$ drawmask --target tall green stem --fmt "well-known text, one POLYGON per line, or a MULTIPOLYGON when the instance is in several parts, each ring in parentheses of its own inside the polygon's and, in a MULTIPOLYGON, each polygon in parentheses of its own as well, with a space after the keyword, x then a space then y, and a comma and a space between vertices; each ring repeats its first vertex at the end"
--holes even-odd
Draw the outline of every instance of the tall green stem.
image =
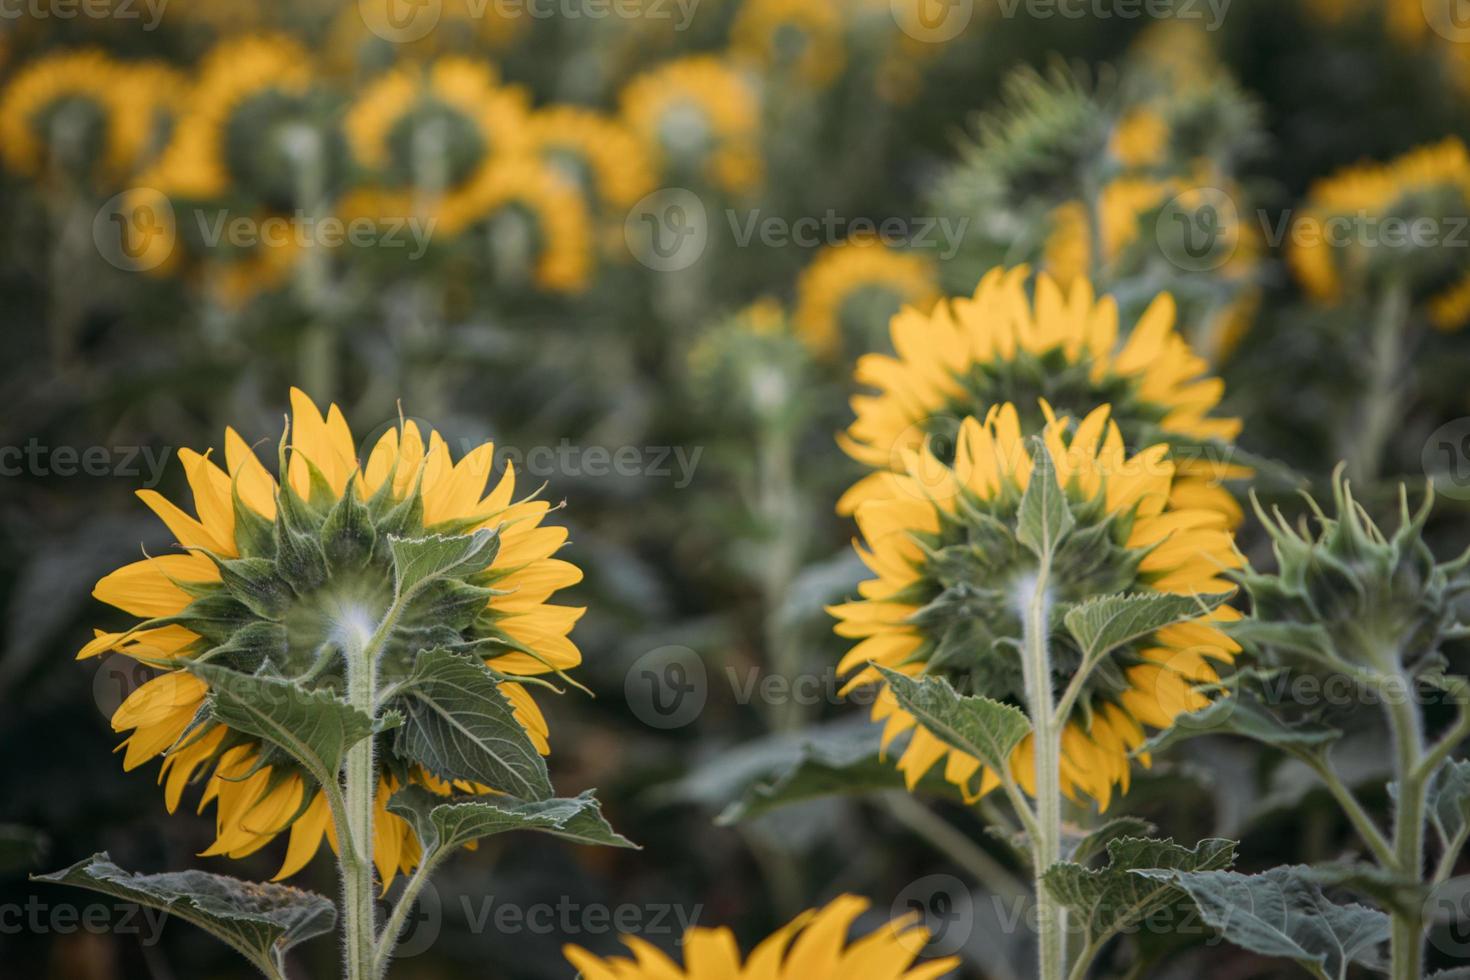
MULTIPOLYGON (((801 727, 805 711, 794 694, 803 650, 784 621, 784 606, 799 565, 804 539, 803 516, 795 479, 795 451, 788 396, 783 392, 779 406, 769 406, 758 436, 757 455, 758 481, 756 507, 768 536, 765 543, 768 552, 761 571, 765 645, 773 668, 788 684, 786 701, 771 706, 770 723, 775 731, 791 731, 801 727)), ((776 378, 774 386, 785 388, 785 378, 776 378)))
POLYGON ((1036 823, 1032 838, 1040 959, 1040 980, 1062 980, 1066 959, 1066 910, 1049 894, 1042 876, 1060 860, 1061 822, 1060 759, 1061 723, 1056 710, 1048 648, 1050 555, 1043 557, 1029 595, 1023 595, 1025 653, 1023 663, 1029 711, 1033 727, 1035 770, 1036 823))
MULTIPOLYGON (((374 753, 375 738, 368 736, 349 749, 345 764, 345 802, 347 839, 340 841, 345 941, 346 980, 375 980, 375 906, 373 888, 374 815, 377 783, 374 753)), ((364 642, 346 644, 348 699, 352 706, 375 718, 379 635, 364 642)))
MULTIPOLYGON (((1387 712, 1395 747, 1395 771, 1397 783, 1393 846, 1398 870, 1404 876, 1422 881, 1424 866, 1424 832, 1428 780, 1420 765, 1426 750, 1422 720, 1412 694, 1415 685, 1405 676, 1399 675, 1402 682, 1387 694, 1387 712)), ((1391 946, 1391 974, 1394 980, 1418 980, 1422 976, 1424 931, 1422 911, 1417 903, 1399 903, 1392 913, 1391 946)))
POLYGON ((1344 448, 1348 461, 1350 475, 1359 482, 1368 482, 1378 476, 1384 449, 1393 430, 1401 420, 1401 366, 1403 339, 1409 313, 1409 292, 1402 282, 1391 282, 1384 289, 1374 321, 1371 342, 1371 365, 1363 413, 1355 431, 1347 434, 1344 448))

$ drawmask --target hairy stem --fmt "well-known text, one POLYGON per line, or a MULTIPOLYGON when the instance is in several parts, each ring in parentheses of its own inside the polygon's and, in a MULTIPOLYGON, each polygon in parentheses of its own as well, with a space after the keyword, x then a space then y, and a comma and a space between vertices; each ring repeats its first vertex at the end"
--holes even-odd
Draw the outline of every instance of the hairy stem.
POLYGON ((1044 555, 1028 596, 1023 593, 1025 650, 1023 663, 1029 711, 1032 721, 1035 765, 1036 823, 1032 838, 1034 880, 1038 917, 1040 980, 1062 980, 1066 958, 1066 911, 1048 892, 1042 877, 1060 858, 1061 824, 1060 759, 1060 720, 1056 712, 1047 642, 1049 634, 1049 587, 1050 555, 1044 555))
POLYGON ((1392 846, 1352 792, 1343 782, 1328 760, 1304 752, 1300 757, 1316 772, 1353 825, 1359 836, 1372 852, 1375 858, 1384 866, 1391 866, 1398 860, 1392 846))
MULTIPOLYGON (((373 888, 374 821, 377 783, 374 754, 375 738, 371 735, 349 748, 345 763, 345 837, 340 835, 340 862, 342 877, 346 980, 375 980, 375 906, 373 888)), ((375 716, 378 653, 381 647, 381 629, 365 642, 350 642, 344 645, 346 654, 348 699, 352 706, 371 716, 375 716)))
POLYGON ((378 980, 386 975, 387 968, 407 919, 421 892, 447 853, 444 849, 438 849, 433 852, 425 854, 407 883, 378 937, 374 956, 373 979, 378 980))
MULTIPOLYGON (((1413 697, 1414 685, 1408 677, 1402 677, 1403 683, 1387 694, 1387 711, 1395 748, 1395 772, 1398 786, 1395 812, 1393 845, 1396 870, 1417 880, 1422 880, 1424 868, 1424 837, 1428 780, 1420 767, 1426 750, 1421 715, 1413 697)), ((1396 980, 1418 980, 1422 976, 1424 929, 1422 909, 1415 903, 1401 903, 1392 911, 1391 946, 1391 976, 1396 980)))

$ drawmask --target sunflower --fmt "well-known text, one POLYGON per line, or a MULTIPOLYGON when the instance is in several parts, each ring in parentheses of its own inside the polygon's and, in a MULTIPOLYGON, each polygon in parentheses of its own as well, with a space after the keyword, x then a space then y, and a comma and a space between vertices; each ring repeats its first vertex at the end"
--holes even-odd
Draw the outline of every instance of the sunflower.
POLYGON ((1109 145, 1109 152, 1124 168, 1133 169, 1153 167, 1165 162, 1170 136, 1170 129, 1167 121, 1156 109, 1141 105, 1130 110, 1121 117, 1114 128, 1109 145))
POLYGON ((549 165, 582 188, 592 209, 615 212, 620 224, 629 208, 655 187, 652 167, 642 143, 622 121, 583 107, 560 105, 536 111, 527 122, 525 134, 529 149, 549 165))
MULTIPOLYGON (((1219 265, 1197 270, 1176 267, 1174 288, 1184 310, 1180 323, 1194 346, 1216 365, 1228 357, 1248 331, 1261 299, 1260 274, 1263 246, 1260 236, 1234 212, 1215 208, 1211 211, 1227 222, 1214 232, 1211 247, 1230 251, 1219 265)), ((1178 232, 1178 225, 1162 221, 1166 205, 1178 206, 1182 215, 1215 203, 1213 194, 1173 178, 1123 177, 1104 185, 1099 201, 1100 276, 1107 282, 1149 275, 1147 267, 1161 259, 1172 264, 1184 251, 1174 240, 1163 237, 1178 232)), ((1092 240, 1088 210, 1081 201, 1068 201, 1053 210, 1050 233, 1044 245, 1042 267, 1065 288, 1091 274, 1092 240)), ((1215 180, 1232 189, 1232 181, 1215 180)))
POLYGON ((844 25, 842 11, 836 0, 745 0, 731 28, 731 52, 737 58, 746 60, 767 71, 779 74, 791 73, 815 87, 825 87, 841 74, 844 66, 843 35, 844 25))
POLYGON ((871 903, 855 895, 842 895, 822 908, 806 911, 758 945, 743 964, 734 936, 727 928, 691 928, 682 939, 683 965, 677 964, 657 948, 635 936, 622 936, 634 958, 600 958, 575 945, 564 946, 565 956, 584 980, 843 980, 860 977, 864 980, 932 980, 958 967, 959 960, 952 957, 911 966, 930 938, 929 930, 916 921, 916 913, 901 917, 849 944, 847 934, 871 903))
MULTIPOLYGON (((972 297, 939 302, 928 316, 908 308, 893 318, 890 329, 895 356, 870 354, 858 359, 855 380, 878 390, 852 398, 856 418, 840 441, 849 456, 878 470, 901 469, 905 452, 916 451, 930 438, 953 439, 956 420, 986 414, 993 406, 1010 400, 1024 413, 1027 431, 1037 431, 1043 419, 1032 409, 1043 399, 1067 414, 1081 416, 1104 404, 1112 405, 1112 417, 1132 452, 1163 441, 1181 446, 1175 460, 1180 477, 1171 487, 1175 504, 1210 508, 1238 523, 1241 509, 1219 480, 1248 475, 1248 471, 1213 458, 1240 430, 1240 420, 1212 415, 1223 394, 1223 382, 1206 374, 1206 364, 1174 330, 1175 303, 1167 293, 1156 297, 1125 338, 1120 338, 1117 307, 1111 296, 1096 300, 1090 283, 1080 278, 1064 290, 1048 275, 1037 276, 1034 303, 1024 291, 1029 272, 1025 266, 987 273, 972 297)), ((865 501, 885 492, 888 479, 876 472, 855 485, 839 501, 839 512, 850 515, 865 501)))
POLYGON ((309 54, 293 39, 280 35, 246 35, 217 44, 202 61, 193 90, 175 128, 172 139, 154 168, 139 181, 172 196, 190 199, 218 198, 236 185, 258 197, 281 203, 293 202, 296 190, 296 165, 292 159, 291 132, 316 125, 308 103, 313 76, 309 54))
POLYGON ((499 85, 495 73, 487 64, 463 57, 443 57, 424 70, 414 65, 389 71, 367 86, 346 116, 345 129, 355 157, 380 175, 383 183, 391 187, 420 186, 425 162, 444 169, 436 183, 447 193, 466 186, 490 162, 523 146, 528 113, 525 94, 518 89, 499 85))
POLYGON ((1465 298, 1470 288, 1470 270, 1462 248, 1451 247, 1453 229, 1462 225, 1470 209, 1470 154, 1461 140, 1452 137, 1438 144, 1419 148, 1386 164, 1362 164, 1315 183, 1293 227, 1288 262, 1307 293, 1320 303, 1335 304, 1345 300, 1347 292, 1390 279, 1408 283, 1428 310, 1431 321, 1443 331, 1458 330, 1466 324, 1470 307, 1465 298), (1428 243, 1416 240, 1415 227, 1429 221, 1437 237, 1428 243), (1396 224, 1403 234, 1389 234, 1396 224))
MULTIPOLYGON (((839 664, 839 674, 852 674, 843 691, 883 681, 875 663, 909 675, 944 675, 961 691, 1015 702, 1025 697, 1021 659, 1022 621, 1013 599, 1019 584, 1035 572, 1035 562, 1010 529, 1034 466, 1016 406, 1008 403, 990 408, 983 423, 967 417, 959 428, 952 466, 937 459, 928 444, 904 452, 905 472, 883 476, 890 492, 860 505, 855 515, 868 549, 859 554, 877 577, 861 584, 858 599, 832 608, 838 635, 859 641, 839 664)), ((1211 596, 1233 590, 1221 573, 1243 564, 1221 513, 1174 502, 1176 469, 1162 443, 1128 456, 1122 432, 1105 404, 1089 412, 1075 427, 1043 402, 1043 437, 1076 523, 1051 568, 1055 632, 1049 639, 1059 690, 1067 686, 1081 655, 1060 625, 1067 608, 1100 594, 1150 592, 1211 596)), ((1229 663, 1239 648, 1216 625, 1239 617, 1226 606, 1207 613, 1203 603, 1199 617, 1164 628, 1110 655, 1089 677, 1062 734, 1061 791, 1075 801, 1085 794, 1106 810, 1115 786, 1128 791, 1130 755, 1145 739, 1144 726, 1168 728, 1177 716, 1209 702, 1194 686, 1219 681, 1213 663, 1229 663)), ((911 789, 942 758, 945 777, 973 799, 998 785, 998 776, 968 754, 950 749, 903 711, 885 685, 874 703, 872 717, 884 722, 883 746, 912 731, 898 764, 911 789)), ((1021 787, 1034 794, 1033 743, 1029 735, 1011 757, 1011 769, 1021 787)))
MULTIPOLYGON (((583 610, 547 602, 554 592, 581 580, 577 567, 552 557, 566 539, 565 528, 539 526, 550 506, 534 499, 515 500, 515 475, 509 467, 490 493, 482 494, 493 463, 493 444, 480 445, 455 464, 437 432, 426 441, 414 422, 403 422, 380 437, 360 465, 352 434, 336 405, 323 416, 303 392, 292 390, 284 486, 280 486, 233 428, 225 432, 224 470, 205 453, 179 452, 194 498, 194 516, 150 489, 138 493, 176 537, 186 553, 147 558, 111 572, 97 583, 95 597, 145 621, 125 632, 101 632, 78 653, 81 659, 113 650, 151 664, 203 657, 237 669, 252 669, 267 660, 284 676, 328 688, 342 679, 335 624, 344 614, 379 615, 391 597, 392 570, 386 535, 462 534, 480 528, 498 529, 499 547, 493 564, 472 581, 488 601, 447 614, 441 602, 428 622, 402 621, 403 637, 389 644, 383 660, 385 684, 409 671, 426 627, 467 650, 494 649, 486 664, 507 677, 528 677, 574 667, 581 656, 567 635, 583 610), (325 563, 276 564, 276 541, 311 538, 276 521, 326 523, 354 494, 370 514, 369 544, 353 549, 327 548, 325 563), (277 570, 268 597, 248 607, 229 590, 221 569, 240 574, 237 559, 277 570)), ((270 747, 212 720, 204 708, 210 689, 200 678, 184 669, 165 670, 126 697, 111 721, 116 731, 129 733, 121 746, 128 771, 161 755, 166 809, 174 812, 188 783, 204 780, 200 809, 215 804, 216 841, 204 854, 244 858, 288 831, 291 838, 277 879, 296 873, 317 852, 324 835, 337 847, 325 798, 294 764, 270 747)), ((450 784, 395 754, 391 738, 382 740, 374 860, 385 883, 417 864, 421 847, 406 822, 384 808, 393 791, 411 782, 447 796, 450 784)), ((522 682, 504 681, 500 686, 534 745, 548 752, 546 722, 522 682)), ((496 788, 455 782, 461 792, 486 793, 496 788)))
POLYGON ((701 55, 678 59, 633 78, 624 88, 621 98, 622 115, 647 148, 656 168, 665 173, 696 173, 716 186, 733 193, 747 192, 760 181, 763 167, 759 151, 759 104, 756 91, 742 73, 718 57, 701 55))
POLYGON ((574 185, 533 158, 526 156, 501 161, 486 169, 465 192, 456 211, 443 211, 438 226, 447 235, 458 235, 472 226, 486 230, 494 254, 491 261, 527 266, 537 287, 553 292, 576 293, 586 289, 591 273, 593 239, 590 218, 583 198, 574 185))
POLYGON ((904 305, 927 309, 938 295, 937 278, 932 261, 918 253, 897 251, 868 236, 823 249, 801 273, 796 286, 797 301, 794 318, 797 329, 812 349, 823 357, 835 357, 846 340, 861 350, 870 349, 883 324, 904 305))
POLYGON ((117 179, 126 175, 136 162, 142 136, 129 113, 129 103, 119 85, 123 73, 119 65, 100 51, 88 49, 48 55, 34 60, 17 71, 0 96, 0 156, 11 170, 27 177, 39 177, 55 168, 96 177, 117 179))

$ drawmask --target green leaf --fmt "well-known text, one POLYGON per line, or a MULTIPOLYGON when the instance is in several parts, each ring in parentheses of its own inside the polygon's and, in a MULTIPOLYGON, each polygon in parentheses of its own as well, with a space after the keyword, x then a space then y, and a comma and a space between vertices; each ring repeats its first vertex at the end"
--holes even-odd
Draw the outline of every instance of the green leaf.
POLYGON ((55 873, 32 876, 33 881, 76 885, 170 913, 201 928, 232 946, 269 977, 283 976, 282 959, 285 952, 302 941, 334 930, 337 915, 333 902, 322 896, 282 885, 250 882, 195 870, 147 875, 130 873, 115 865, 104 851, 55 873))
POLYGON ((1071 530, 1075 522, 1063 490, 1058 484, 1053 462, 1045 445, 1039 438, 1032 438, 1029 446, 1033 462, 1033 468, 1027 488, 1020 502, 1017 518, 1017 540, 1040 558, 1053 555, 1061 539, 1071 530))
POLYGON ((357 478, 355 474, 341 497, 332 508, 323 524, 321 535, 323 553, 330 567, 339 571, 351 571, 363 567, 373 554, 377 537, 368 508, 361 500, 357 491, 357 478))
POLYGON ((1110 860, 1106 868, 1092 870, 1074 862, 1061 862, 1048 869, 1043 876, 1044 884, 1056 899, 1074 913, 1085 930, 1090 945, 1098 945, 1116 933, 1134 927, 1152 915, 1182 902, 1185 894, 1168 881, 1149 880, 1134 873, 1139 869, 1174 869, 1199 870, 1223 868, 1233 864, 1236 843, 1222 838, 1205 839, 1191 849, 1166 840, 1125 837, 1110 840, 1105 847, 1110 860))
POLYGON ((974 756, 998 772, 1006 772, 1012 751, 1032 729, 1026 714, 1017 708, 983 697, 959 695, 945 679, 930 677, 916 680, 884 667, 878 666, 901 707, 914 716, 925 729, 950 746, 974 756))
POLYGON ((1080 835, 1067 835, 1065 826, 1062 843, 1064 858, 1070 862, 1084 865, 1093 857, 1104 852, 1111 840, 1123 838, 1146 838, 1157 830, 1154 825, 1138 817, 1123 816, 1110 819, 1100 826, 1080 835))
POLYGON ((1319 725, 1292 725, 1277 717, 1263 704, 1243 692, 1227 697, 1222 697, 1203 708, 1176 718, 1173 726, 1156 734, 1137 749, 1135 754, 1157 752, 1193 738, 1206 735, 1229 735, 1243 737, 1292 752, 1310 752, 1330 745, 1341 737, 1341 731, 1319 725))
POLYGON ((515 830, 541 831, 581 844, 633 848, 638 847, 613 830, 601 814, 600 805, 589 790, 575 798, 558 798, 534 801, 488 798, 448 801, 419 787, 411 786, 396 793, 388 803, 388 809, 410 821, 428 853, 458 848, 480 838, 515 830))
MULTIPOLYGON (((866 726, 866 730, 845 741, 809 741, 802 745, 796 758, 767 778, 748 785, 743 793, 716 817, 716 824, 729 825, 751 819, 784 806, 819 798, 906 789, 904 776, 896 767, 893 757, 883 758, 879 752, 880 726, 866 726)), ((918 794, 960 799, 960 791, 935 768, 928 772, 913 791, 918 794)))
POLYGON ((1205 921, 1232 943, 1259 954, 1291 959, 1318 978, 1345 980, 1353 963, 1375 970, 1384 969, 1380 946, 1389 939, 1390 921, 1384 913, 1358 905, 1339 905, 1328 901, 1306 867, 1276 867, 1256 876, 1224 871, 1143 870, 1134 873, 1142 878, 1169 883, 1185 890, 1197 904, 1205 921))
POLYGON ((372 718, 326 690, 308 690, 289 680, 238 672, 207 663, 181 661, 184 667, 209 684, 211 709, 216 720, 240 732, 258 737, 282 748, 305 767, 317 782, 324 785, 336 779, 349 748, 373 734, 372 718))
POLYGON ((1139 593, 1104 596, 1087 601, 1068 610, 1064 618, 1065 625, 1081 650, 1085 662, 1101 657, 1117 648, 1175 623, 1196 618, 1216 608, 1229 597, 1229 593, 1194 596, 1165 593, 1139 593))
POLYGON ((1435 774, 1430 790, 1428 801, 1431 817, 1444 844, 1448 846, 1458 839, 1470 822, 1470 760, 1446 759, 1435 774))
POLYGON ((394 567, 396 587, 399 599, 407 598, 429 583, 446 578, 462 579, 481 572, 493 562, 499 547, 499 533, 489 530, 480 530, 471 535, 453 536, 433 535, 423 538, 391 537, 389 541, 394 567))
POLYGON ((499 690, 496 676, 479 661, 440 648, 421 653, 391 705, 403 715, 404 724, 395 730, 395 751, 422 764, 442 779, 475 781, 521 799, 547 800, 552 794, 546 764, 513 713, 511 704, 499 690))
POLYGON ((1368 863, 1335 862, 1309 867, 1305 873, 1307 879, 1325 889, 1343 888, 1369 898, 1383 908, 1410 912, 1421 907, 1429 896, 1431 890, 1417 878, 1403 875, 1368 863))

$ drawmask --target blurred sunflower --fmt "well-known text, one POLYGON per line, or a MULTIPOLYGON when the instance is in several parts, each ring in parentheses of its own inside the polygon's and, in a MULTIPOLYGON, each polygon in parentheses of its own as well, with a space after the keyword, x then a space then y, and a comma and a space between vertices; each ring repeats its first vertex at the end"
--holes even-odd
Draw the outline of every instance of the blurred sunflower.
MULTIPOLYGON (((1249 329, 1261 299, 1260 276, 1264 243, 1252 225, 1241 221, 1236 207, 1217 207, 1221 190, 1203 184, 1196 186, 1174 178, 1159 179, 1132 176, 1115 179, 1104 186, 1099 198, 1097 239, 1102 249, 1096 272, 1102 282, 1114 283, 1130 278, 1150 278, 1165 270, 1172 290, 1181 307, 1180 329, 1211 364, 1219 364, 1232 353, 1249 329), (1167 206, 1192 222, 1192 228, 1209 227, 1208 247, 1212 250, 1199 260, 1179 236, 1187 233, 1163 211, 1167 206)), ((1088 209, 1081 201, 1068 201, 1052 210, 1050 232, 1043 246, 1042 268, 1065 288, 1093 274, 1093 237, 1088 209)), ((1209 182, 1230 188, 1232 201, 1240 196, 1232 182, 1217 178, 1209 182)))
POLYGON ((894 250, 873 237, 860 237, 822 250, 797 278, 794 320, 799 333, 817 355, 827 358, 836 357, 846 345, 850 350, 873 350, 883 342, 886 323, 903 307, 912 306, 926 312, 938 295, 937 275, 933 263, 919 252, 894 250))
POLYGON ((1163 163, 1166 158, 1170 133, 1168 122, 1155 108, 1140 105, 1124 113, 1115 126, 1109 144, 1109 152, 1124 169, 1140 169, 1154 167, 1163 163))
POLYGON ((525 136, 528 148, 583 191, 590 209, 615 213, 620 227, 628 209, 656 186, 653 170, 642 143, 622 121, 579 106, 557 105, 533 112, 526 125, 525 136))
POLYGON ((33 179, 65 172, 79 178, 120 180, 134 167, 148 132, 139 130, 128 90, 122 87, 123 69, 103 52, 89 49, 47 55, 28 62, 16 72, 0 94, 0 155, 10 170, 33 179))
POLYGON ((1424 39, 1429 32, 1429 22, 1426 14, 1436 3, 1446 4, 1448 0, 1388 0, 1305 0, 1306 9, 1321 22, 1336 27, 1357 25, 1378 32, 1386 28, 1390 37, 1402 45, 1411 46, 1424 39))
POLYGON ((473 56, 486 50, 503 51, 528 30, 535 16, 523 6, 474 0, 434 0, 433 4, 404 5, 398 0, 358 0, 354 3, 335 5, 336 14, 326 28, 322 55, 325 66, 332 72, 350 78, 373 75, 393 65, 427 61, 447 55, 473 56))
MULTIPOLYGON (((1090 282, 1080 278, 1064 290, 1047 274, 1036 277, 1034 302, 1025 291, 1029 271, 1025 266, 987 273, 971 297, 939 302, 929 316, 907 308, 891 320, 892 355, 870 354, 858 359, 855 380, 878 390, 851 399, 856 418, 839 440, 846 453, 877 470, 902 470, 904 457, 930 442, 945 461, 960 419, 983 416, 999 403, 1012 402, 1021 413, 1025 431, 1038 432, 1044 420, 1036 407, 1044 400, 1066 415, 1085 416, 1105 404, 1131 452, 1159 443, 1173 444, 1179 478, 1170 485, 1173 505, 1212 509, 1236 524, 1242 515, 1239 506, 1220 480, 1248 475, 1250 471, 1224 462, 1229 443, 1239 432, 1240 420, 1211 415, 1224 393, 1223 381, 1207 375, 1207 365, 1174 330, 1176 307, 1170 294, 1159 294, 1125 336, 1120 338, 1117 306, 1112 297, 1095 298, 1090 282)), ((843 495, 838 506, 845 515, 888 491, 889 478, 879 471, 863 479, 843 495)))
POLYGON ((622 936, 634 958, 600 958, 575 945, 564 946, 566 958, 585 980, 850 980, 933 980, 958 967, 958 959, 951 957, 913 966, 914 960, 931 939, 928 929, 918 923, 916 914, 895 919, 852 943, 846 941, 853 924, 870 906, 866 899, 844 894, 820 909, 806 911, 760 943, 743 963, 734 937, 729 928, 691 928, 682 939, 683 963, 682 967, 655 947, 634 935, 622 936))
POLYGON ((1308 294, 1323 304, 1337 304, 1354 293, 1396 282, 1405 285, 1424 306, 1432 323, 1441 330, 1458 330, 1470 321, 1470 267, 1462 241, 1456 242, 1455 228, 1463 228, 1470 211, 1470 155, 1459 138, 1449 138, 1437 144, 1420 148, 1385 164, 1361 164, 1313 184, 1301 213, 1293 223, 1288 263, 1308 294))
POLYGON ((420 188, 427 182, 438 185, 438 191, 448 193, 463 188, 491 161, 524 147, 528 113, 526 96, 517 88, 501 86, 489 64, 451 55, 437 60, 427 67, 409 66, 389 71, 366 87, 347 114, 345 128, 352 149, 358 160, 377 173, 386 186, 420 188), (441 170, 430 182, 426 169, 441 170))
MULTIPOLYGON (((865 501, 855 515, 868 549, 859 554, 877 577, 859 585, 861 599, 831 608, 839 635, 859 641, 839 664, 839 674, 852 674, 843 692, 883 681, 873 663, 913 676, 943 675, 962 693, 1024 703, 1021 612, 1013 598, 1020 583, 1035 572, 1035 559, 1010 530, 1034 467, 1016 405, 991 406, 983 423, 971 416, 960 424, 951 466, 934 456, 928 444, 903 452, 904 472, 883 476, 888 493, 865 501)), ((1050 581, 1056 631, 1049 639, 1058 691, 1067 688, 1082 655, 1061 625, 1066 609, 1101 594, 1149 592, 1201 595, 1231 592, 1223 572, 1243 565, 1221 513, 1176 502, 1174 465, 1164 444, 1153 445, 1131 456, 1109 406, 1096 407, 1075 425, 1043 405, 1043 438, 1076 523, 1052 564, 1050 581)), ((1145 740, 1144 726, 1168 728, 1177 716, 1209 703, 1194 685, 1219 681, 1214 664, 1230 663, 1239 647, 1214 625, 1239 618, 1232 609, 1202 607, 1199 618, 1166 627, 1109 655, 1089 677, 1062 734, 1061 791, 1075 801, 1085 794, 1106 810, 1115 786, 1128 791, 1131 753, 1145 740)), ((883 745, 912 730, 898 764, 911 789, 941 759, 945 777, 973 799, 999 785, 999 776, 918 726, 884 685, 874 704, 871 717, 885 722, 883 745)), ((1023 789, 1034 794, 1033 740, 1028 735, 1011 756, 1010 769, 1023 789)))
POLYGON ((288 284, 302 257, 303 245, 294 238, 263 238, 250 249, 210 250, 200 268, 201 282, 212 300, 226 310, 241 310, 260 295, 282 288, 288 284))
POLYGON ((742 4, 731 28, 730 39, 731 54, 737 59, 747 61, 778 77, 794 76, 815 87, 823 87, 834 81, 842 72, 845 60, 843 39, 844 23, 842 9, 835 0, 747 0, 742 4))
POLYGON ((332 173, 345 164, 340 135, 327 123, 331 115, 312 100, 313 71, 308 53, 296 41, 283 35, 247 35, 220 42, 202 60, 193 90, 175 128, 173 138, 155 166, 139 181, 172 196, 190 199, 214 199, 232 190, 274 207, 302 207, 299 191, 306 167, 313 168, 317 185, 329 186, 332 173))
POLYGON ((643 142, 656 168, 666 175, 693 174, 733 194, 747 192, 761 181, 763 168, 759 150, 759 100, 753 85, 739 70, 717 57, 703 55, 681 58, 635 77, 622 89, 621 114, 643 142))
MULTIPOLYGON (((336 405, 323 416, 305 394, 292 390, 288 446, 282 449, 286 483, 280 487, 239 434, 226 430, 224 470, 203 453, 180 451, 195 503, 193 516, 150 489, 137 493, 171 530, 187 553, 143 559, 106 575, 96 586, 97 598, 145 621, 126 632, 98 632, 78 658, 114 651, 151 662, 204 658, 242 671, 268 662, 285 677, 327 690, 342 684, 340 633, 345 616, 376 622, 392 599, 393 571, 387 537, 497 530, 499 548, 491 565, 464 584, 479 604, 405 611, 380 663, 385 685, 408 674, 427 629, 442 643, 469 651, 491 650, 485 664, 508 677, 529 677, 576 666, 581 654, 566 636, 583 610, 548 603, 552 593, 581 580, 577 567, 552 557, 566 539, 565 528, 539 526, 550 505, 531 499, 514 500, 516 478, 509 467, 490 493, 482 495, 494 465, 492 444, 480 445, 455 464, 437 432, 427 440, 411 420, 385 432, 360 465, 352 433, 336 405), (332 515, 346 511, 349 496, 368 514, 366 535, 332 536, 332 515), (312 544, 288 565, 275 561, 281 540, 312 544), (248 604, 231 587, 244 573, 258 586, 248 604)), ((289 830, 290 842, 277 879, 296 873, 317 851, 324 835, 337 847, 326 800, 292 762, 255 739, 213 721, 205 710, 209 686, 186 668, 163 672, 134 691, 112 716, 114 730, 130 733, 121 746, 128 771, 162 754, 166 807, 175 810, 188 783, 205 780, 200 808, 215 802, 217 840, 204 854, 243 858, 289 830)), ((452 785, 393 752, 393 738, 382 737, 374 859, 384 883, 417 864, 421 847, 405 821, 384 809, 391 792, 411 782, 447 796, 452 785)), ((535 746, 547 753, 547 723, 522 683, 507 681, 499 685, 535 746)), ((497 788, 458 782, 451 788, 474 794, 497 788)))
POLYGON ((449 236, 461 235, 473 228, 483 230, 489 245, 492 271, 512 281, 520 278, 523 269, 539 288, 552 292, 573 293, 586 289, 592 273, 593 241, 591 222, 583 197, 575 185, 528 155, 499 161, 484 170, 464 192, 454 211, 442 210, 436 228, 449 236))

